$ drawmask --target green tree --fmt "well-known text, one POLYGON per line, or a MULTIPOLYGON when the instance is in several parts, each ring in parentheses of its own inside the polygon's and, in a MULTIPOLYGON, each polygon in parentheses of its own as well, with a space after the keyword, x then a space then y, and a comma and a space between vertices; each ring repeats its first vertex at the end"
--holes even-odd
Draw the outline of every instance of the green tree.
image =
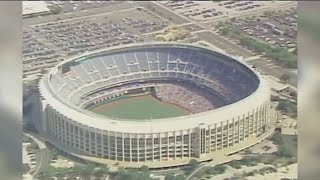
POLYGON ((272 135, 271 140, 272 141, 277 145, 282 145, 284 143, 283 140, 282 136, 280 132, 277 131, 272 135))
POLYGON ((196 169, 199 165, 198 161, 194 159, 191 159, 189 162, 189 166, 191 170, 192 170, 196 169))
POLYGON ((184 175, 180 174, 175 176, 173 173, 170 173, 166 174, 166 175, 164 180, 185 180, 186 178, 184 175))
POLYGON ((93 175, 96 177, 101 177, 105 175, 109 172, 108 168, 105 166, 98 166, 100 167, 96 167, 93 172, 93 175))
POLYGON ((186 178, 184 175, 180 174, 174 177, 176 178, 173 180, 185 180, 186 178))
POLYGON ((90 163, 88 165, 83 168, 82 167, 81 176, 85 179, 89 179, 91 175, 92 177, 93 173, 93 172, 96 166, 94 165, 96 164, 90 163))
POLYGON ((218 165, 213 168, 220 174, 222 174, 226 171, 227 167, 223 165, 218 165))
POLYGON ((150 172, 148 166, 144 165, 140 167, 139 170, 140 172, 146 175, 150 175, 150 172))
POLYGON ((166 173, 165 180, 175 180, 175 177, 173 173, 168 173, 167 175, 166 173))
POLYGON ((224 165, 217 165, 213 167, 207 167, 209 168, 205 169, 205 173, 207 174, 214 175, 221 174, 225 173, 226 169, 226 166, 224 165))
POLYGON ((46 172, 40 172, 38 176, 38 179, 41 180, 45 180, 49 179, 49 174, 46 172))
POLYGON ((245 149, 244 153, 247 154, 252 154, 252 151, 249 149, 245 149))
POLYGON ((292 149, 286 145, 281 145, 278 150, 276 154, 279 156, 283 157, 290 158, 294 156, 293 153, 292 149))
POLYGON ((225 24, 224 23, 223 21, 219 21, 218 24, 219 27, 221 27, 225 24))
POLYGON ((133 180, 151 180, 150 176, 149 174, 145 174, 138 171, 139 170, 131 169, 133 170, 124 171, 120 171, 116 174, 115 179, 116 180, 130 180, 128 179, 133 180))
POLYGON ((226 36, 230 34, 230 30, 229 27, 226 27, 222 29, 221 34, 224 36, 226 36))

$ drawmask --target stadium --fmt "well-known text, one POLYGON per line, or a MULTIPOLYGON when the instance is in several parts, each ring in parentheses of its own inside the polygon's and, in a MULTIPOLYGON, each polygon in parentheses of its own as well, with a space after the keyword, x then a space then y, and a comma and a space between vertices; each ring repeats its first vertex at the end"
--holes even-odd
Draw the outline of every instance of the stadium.
POLYGON ((270 94, 268 85, 264 77, 249 66, 229 56, 205 47, 195 45, 176 43, 145 43, 141 44, 127 45, 89 52, 69 59, 59 64, 42 77, 39 83, 41 117, 36 124, 38 131, 60 150, 77 157, 99 163, 112 164, 128 167, 139 167, 146 164, 151 168, 165 168, 187 164, 192 158, 201 161, 213 160, 216 154, 222 154, 227 155, 235 153, 257 143, 267 137, 270 122, 270 94))

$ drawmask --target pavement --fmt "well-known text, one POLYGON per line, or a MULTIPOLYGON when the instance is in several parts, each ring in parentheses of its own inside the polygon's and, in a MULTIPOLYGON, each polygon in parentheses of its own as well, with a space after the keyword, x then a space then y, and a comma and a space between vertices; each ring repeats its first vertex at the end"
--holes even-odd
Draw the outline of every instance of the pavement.
POLYGON ((39 140, 33 135, 26 133, 23 134, 26 135, 28 137, 29 137, 38 144, 40 150, 41 149, 46 149, 46 147, 45 143, 44 143, 39 140))
POLYGON ((45 144, 39 140, 33 135, 25 133, 25 135, 31 138, 38 144, 39 148, 39 149, 36 153, 36 165, 35 170, 32 175, 35 177, 43 170, 47 168, 49 164, 49 152, 45 144))

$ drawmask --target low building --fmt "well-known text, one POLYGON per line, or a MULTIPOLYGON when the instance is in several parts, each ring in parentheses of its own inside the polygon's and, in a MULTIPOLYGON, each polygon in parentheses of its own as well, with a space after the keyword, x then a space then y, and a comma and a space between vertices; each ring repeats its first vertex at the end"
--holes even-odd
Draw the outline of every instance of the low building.
POLYGON ((44 1, 23 1, 23 9, 22 15, 23 13, 23 18, 36 16, 41 15, 46 15, 51 13, 50 9, 47 6, 46 2, 44 1))

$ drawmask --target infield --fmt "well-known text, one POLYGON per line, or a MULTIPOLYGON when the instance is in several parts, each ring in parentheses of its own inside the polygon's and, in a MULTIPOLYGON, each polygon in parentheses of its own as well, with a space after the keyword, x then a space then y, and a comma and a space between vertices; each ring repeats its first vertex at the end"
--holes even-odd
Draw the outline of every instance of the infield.
POLYGON ((171 104, 162 102, 150 95, 143 95, 145 96, 127 97, 120 97, 111 101, 105 101, 94 106, 89 109, 91 111, 105 116, 123 119, 156 119, 174 117, 191 114, 189 111, 181 107, 171 104))

